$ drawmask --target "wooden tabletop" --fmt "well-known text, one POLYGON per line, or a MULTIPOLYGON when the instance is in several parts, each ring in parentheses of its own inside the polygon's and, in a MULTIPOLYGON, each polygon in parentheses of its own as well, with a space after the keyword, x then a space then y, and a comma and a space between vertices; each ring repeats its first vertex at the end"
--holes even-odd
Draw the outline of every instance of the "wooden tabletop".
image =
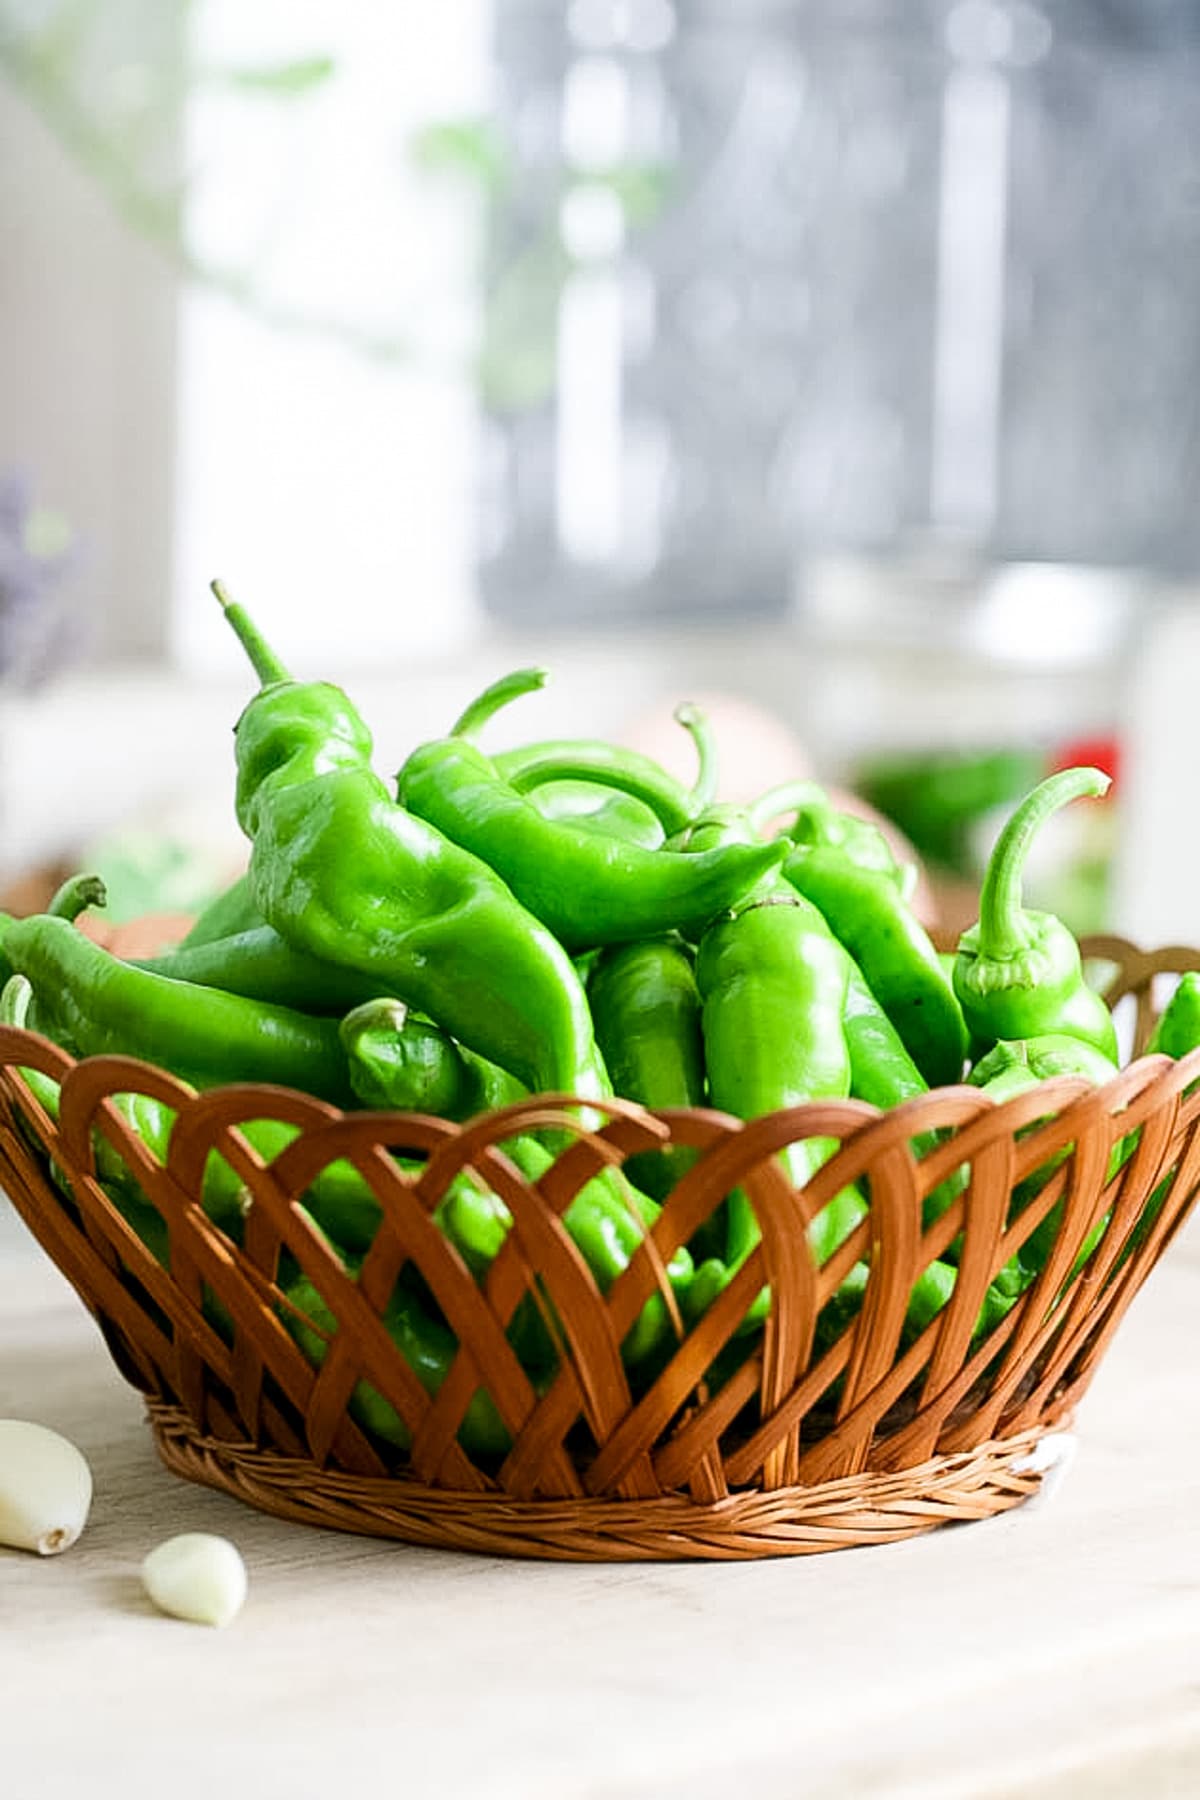
POLYGON ((1176 1244, 1128 1316, 1080 1414, 1076 1451, 1049 1492, 1015 1514, 886 1548, 742 1565, 552 1565, 425 1551, 283 1524, 167 1474, 158 1463, 137 1395, 120 1381, 86 1312, 0 1199, 0 1415, 30 1417, 67 1434, 91 1460, 96 1489, 90 1526, 73 1550, 51 1561, 0 1549, 0 1792, 14 1800, 171 1795, 172 1800, 353 1800, 376 1793, 411 1800, 714 1800, 743 1792, 895 1800, 1043 1795, 1146 1800, 1200 1792, 1200 1228, 1176 1244), (251 1584, 245 1612, 223 1633, 162 1618, 141 1595, 141 1557, 169 1534, 198 1528, 228 1535, 243 1551, 251 1584))

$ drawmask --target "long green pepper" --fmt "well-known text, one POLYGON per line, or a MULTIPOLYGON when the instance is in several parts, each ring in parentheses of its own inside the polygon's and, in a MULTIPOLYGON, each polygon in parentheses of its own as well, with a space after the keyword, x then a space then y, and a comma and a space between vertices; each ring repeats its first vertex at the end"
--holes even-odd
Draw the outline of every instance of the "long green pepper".
POLYGON ((381 994, 394 994, 447 1028, 456 1039, 510 1071, 534 1090, 599 1097, 609 1090, 579 979, 562 945, 522 907, 493 869, 393 801, 371 764, 371 733, 344 694, 334 686, 292 680, 241 609, 230 603, 218 586, 218 597, 263 684, 236 724, 238 818, 252 845, 249 882, 264 919, 298 950, 371 976, 381 994))
POLYGON ((705 856, 683 857, 667 849, 653 851, 563 822, 550 821, 498 774, 495 764, 472 742, 475 734, 497 709, 545 680, 541 670, 523 670, 501 679, 471 703, 446 738, 417 747, 396 777, 398 802, 495 869, 519 900, 570 950, 642 939, 668 930, 699 931, 709 920, 744 897, 787 853, 779 845, 727 846, 705 856))
POLYGON ((992 852, 981 889, 978 923, 961 936, 952 981, 972 1037, 984 1046, 1000 1040, 1019 1040, 1047 1034, 1065 1034, 1090 1044, 1112 1060, 1118 1055, 1115 1029, 1107 1005, 1085 982, 1078 945, 1066 927, 1051 914, 1026 909, 1022 903, 1022 876, 1031 845, 1047 818, 1073 798, 1103 796, 1111 782, 1099 769, 1084 767, 1063 770, 1036 786, 1010 816, 992 852))

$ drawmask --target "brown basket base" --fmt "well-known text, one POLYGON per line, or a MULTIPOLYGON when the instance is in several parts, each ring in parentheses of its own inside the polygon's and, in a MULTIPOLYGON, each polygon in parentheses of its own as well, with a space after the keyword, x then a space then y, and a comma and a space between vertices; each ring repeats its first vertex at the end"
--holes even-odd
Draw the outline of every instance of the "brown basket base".
POLYGON ((200 1435, 184 1412, 150 1400, 148 1410, 160 1457, 169 1469, 185 1478, 224 1491, 266 1513, 297 1522, 438 1548, 569 1561, 745 1560, 806 1554, 893 1542, 949 1524, 981 1520, 1020 1505, 1040 1489, 1042 1473, 1022 1466, 1046 1431, 1041 1426, 894 1473, 866 1473, 814 1486, 746 1491, 706 1505, 676 1495, 647 1500, 517 1501, 500 1493, 461 1493, 426 1486, 403 1475, 381 1479, 337 1473, 265 1450, 200 1435))

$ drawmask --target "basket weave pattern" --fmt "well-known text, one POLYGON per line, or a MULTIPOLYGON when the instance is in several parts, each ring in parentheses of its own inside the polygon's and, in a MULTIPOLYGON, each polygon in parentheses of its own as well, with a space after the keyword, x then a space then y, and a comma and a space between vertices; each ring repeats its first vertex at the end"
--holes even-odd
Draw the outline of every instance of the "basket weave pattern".
MULTIPOLYGON (((146 1396, 161 1454, 169 1466, 285 1517, 434 1544, 556 1557, 754 1557, 879 1542, 1018 1505, 1040 1482, 1027 1458, 1041 1435, 1068 1420, 1128 1304, 1186 1215, 1200 1182, 1200 1056, 1138 1058, 1102 1090, 1066 1077, 998 1106, 970 1086, 943 1088, 885 1114, 853 1101, 796 1107, 746 1124, 705 1109, 652 1114, 621 1100, 603 1104, 600 1125, 584 1129, 569 1096, 540 1096, 461 1126, 425 1116, 348 1113, 286 1089, 240 1084, 193 1096, 166 1072, 122 1056, 73 1059, 36 1034, 0 1027, 0 1185, 97 1319, 120 1370, 146 1396), (603 1168, 669 1143, 700 1151, 627 1269, 603 1295, 560 1220, 579 1188, 603 1168), (762 1241, 728 1288, 688 1330, 676 1309, 665 1266, 736 1186, 752 1200, 762 1241), (355 1279, 296 1203, 319 1171, 345 1157, 379 1198, 383 1221, 355 1279), (389 1338, 381 1316, 403 1266, 415 1264, 460 1345, 447 1378, 431 1397, 389 1338), (430 1217, 461 1170, 473 1170, 508 1206, 514 1225, 480 1284, 430 1217), (169 1273, 124 1220, 94 1177, 93 1133, 112 1143, 167 1226, 169 1273), (1061 1201, 1062 1221, 1046 1266, 982 1343, 974 1328, 989 1282, 1061 1201), (630 1385, 619 1348, 649 1296, 661 1292, 679 1337, 673 1355, 643 1390, 630 1385), (287 1328, 279 1265, 286 1254, 312 1282, 338 1323, 317 1370, 287 1328), (528 1293, 559 1326, 559 1371, 538 1394, 504 1334, 528 1293), (249 1195, 240 1247, 206 1216, 196 1198, 211 1150, 234 1166, 249 1195), (855 1180, 869 1193, 870 1214, 822 1267, 814 1263, 805 1230, 820 1210, 855 1180), (903 1333, 908 1297, 919 1274, 960 1239, 953 1296, 915 1340, 903 1333), (111 1095, 145 1092, 178 1111, 165 1167, 127 1126, 111 1095), (503 1459, 473 1459, 456 1439, 467 1405, 486 1387, 512 1441, 503 1459), (497 1146, 518 1132, 550 1127, 574 1139, 536 1185, 526 1181, 497 1146), (711 1390, 705 1377, 763 1285, 775 1298, 761 1335, 733 1374, 711 1390), (412 1442, 403 1455, 357 1424, 350 1403, 359 1382, 368 1382, 408 1426, 412 1442), (814 1346, 817 1315, 857 1263, 871 1267, 861 1308, 832 1342, 814 1346), (836 1138, 841 1147, 802 1190, 791 1186, 776 1152, 803 1137, 836 1138), (239 1124, 268 1116, 299 1127, 297 1139, 266 1166, 239 1132, 239 1124), (965 1164, 970 1183, 928 1231, 921 1228, 921 1199, 965 1164), (34 1067, 62 1083, 58 1121, 48 1118, 20 1074, 34 1067), (1061 1154, 1064 1158, 1028 1208, 1009 1222, 1013 1187, 1061 1154), (1130 1237, 1148 1199, 1171 1178, 1150 1229, 1130 1237), (1136 1130, 1137 1148, 1109 1180, 1111 1149, 1136 1130), (1092 1227, 1107 1214, 1110 1223, 1081 1270, 1075 1260, 1092 1227), (910 1140, 933 1130, 943 1141, 918 1161, 910 1140), (424 1158, 419 1174, 402 1173, 389 1150, 424 1158), (73 1202, 50 1180, 50 1165, 67 1176, 73 1202), (213 1324, 214 1297, 229 1324, 213 1324)), ((1136 995, 1138 1049, 1151 1023, 1154 973, 1200 964, 1200 953, 1175 949, 1148 957, 1115 939, 1095 949, 1120 964, 1112 991, 1136 995)))

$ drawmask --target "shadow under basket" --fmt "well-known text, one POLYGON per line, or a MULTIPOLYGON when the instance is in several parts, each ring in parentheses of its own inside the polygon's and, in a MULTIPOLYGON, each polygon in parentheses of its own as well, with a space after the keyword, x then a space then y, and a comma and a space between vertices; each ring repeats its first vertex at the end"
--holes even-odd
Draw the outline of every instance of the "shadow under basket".
POLYGON ((1154 1017, 1154 976, 1200 965, 1200 951, 1142 952, 1116 938, 1083 947, 1108 965, 1107 996, 1132 1011, 1132 1062, 1101 1090, 1064 1077, 998 1106, 968 1085, 939 1089, 886 1114, 854 1101, 802 1106, 745 1124, 707 1109, 654 1114, 620 1100, 592 1109, 587 1129, 568 1096, 539 1097, 460 1126, 426 1116, 348 1112, 283 1088, 239 1084, 194 1096, 166 1072, 123 1056, 73 1060, 39 1035, 0 1027, 0 1186, 97 1320, 121 1373, 144 1394, 160 1454, 170 1468, 287 1519, 436 1546, 558 1559, 753 1559, 885 1542, 1015 1507, 1040 1486, 1039 1438, 1067 1424, 1126 1308, 1187 1214, 1200 1182, 1200 1051, 1179 1062, 1140 1054, 1154 1017), (660 1214, 623 1271, 602 1294, 562 1217, 585 1182, 670 1145, 687 1151, 660 1214), (735 1189, 753 1205, 762 1238, 741 1269, 694 1310, 668 1269, 735 1189), (486 1187, 512 1215, 498 1255, 474 1270, 432 1215, 464 1180, 486 1187), (373 1228, 363 1255, 341 1254, 313 1220, 314 1196, 333 1166, 365 1197, 373 1228), (393 1299, 407 1283, 451 1347, 436 1379, 398 1348, 393 1299), (810 1247, 809 1225, 853 1183, 868 1205, 851 1234, 819 1266, 810 1247), (130 1126, 128 1095, 142 1094, 178 1113, 162 1162, 130 1126), (838 1149, 803 1188, 791 1185, 778 1151, 806 1137, 837 1140, 838 1149), (557 1160, 533 1183, 498 1146, 530 1130, 552 1135, 557 1160), (237 1203, 218 1223, 205 1179, 220 1157, 237 1203), (268 1162, 249 1142, 265 1118, 295 1130, 268 1162), (515 1348, 518 1321, 533 1322, 550 1359, 537 1370, 515 1348), (628 1350, 655 1319, 658 1347, 636 1361, 628 1350), (49 1089, 31 1070, 61 1084, 54 1118, 43 1103, 49 1089), (771 1300, 760 1325, 745 1324, 764 1289, 771 1300), (927 1295, 935 1269, 952 1272, 934 1302, 927 1295))

